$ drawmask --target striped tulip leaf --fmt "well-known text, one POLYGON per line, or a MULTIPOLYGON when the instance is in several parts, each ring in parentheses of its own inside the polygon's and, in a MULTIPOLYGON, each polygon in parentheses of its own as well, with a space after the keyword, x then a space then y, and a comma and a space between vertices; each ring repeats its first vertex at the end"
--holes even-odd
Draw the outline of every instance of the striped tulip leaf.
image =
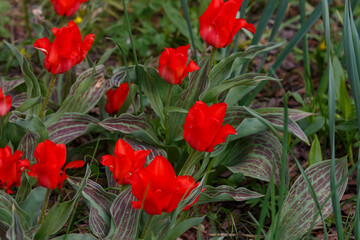
POLYGON ((143 114, 136 116, 127 113, 125 113, 116 118, 107 118, 98 124, 107 130, 114 132, 120 132, 124 134, 129 135, 135 138, 138 138, 147 143, 154 145, 160 145, 156 135, 153 131, 151 126, 147 120, 145 114, 143 114))
POLYGON ((105 79, 105 74, 104 76, 105 68, 102 64, 94 69, 89 69, 79 75, 76 81, 72 86, 69 93, 67 98, 71 99, 71 104, 68 103, 63 105, 61 111, 68 112, 74 112, 85 113, 94 107, 106 91, 110 89, 112 85, 110 80, 105 79))
POLYGON ((82 135, 87 131, 89 124, 97 124, 98 120, 90 116, 79 113, 66 113, 57 121, 51 125, 47 128, 49 135, 50 140, 57 144, 61 143, 65 144, 82 135))
POLYGON ((145 143, 139 142, 135 140, 128 138, 126 138, 126 142, 130 144, 135 151, 138 150, 151 150, 151 151, 147 158, 147 164, 149 164, 154 157, 159 155, 164 157, 167 158, 167 154, 165 150, 157 147, 155 147, 145 143))
POLYGON ((98 239, 93 236, 89 234, 67 234, 69 235, 65 235, 54 238, 51 240, 96 240, 98 239))
POLYGON ((7 95, 11 90, 23 83, 24 83, 24 79, 19 79, 7 80, 3 77, 1 77, 0 80, 0 88, 2 89, 3 93, 3 94, 7 95))
POLYGON ((19 144, 18 149, 18 150, 22 151, 23 154, 23 158, 28 159, 31 165, 36 163, 36 162, 33 155, 39 139, 40 137, 38 133, 28 130, 24 136, 19 144))
POLYGON ((12 214, 12 222, 8 230, 7 231, 6 236, 8 240, 29 239, 25 236, 25 234, 18 216, 15 210, 16 209, 13 209, 12 214))
MULTIPOLYGON (((135 66, 128 66, 128 69, 129 75, 127 75, 125 67, 120 67, 114 70, 113 72, 113 76, 111 80, 112 84, 117 87, 121 84, 127 81, 128 77, 130 81, 131 82, 137 84, 137 80, 135 66)), ((139 65, 140 67, 142 66, 140 65, 139 65)))
MULTIPOLYGON (((302 174, 295 182, 288 193, 281 212, 280 221, 278 232, 278 239, 300 239, 309 229, 315 220, 315 225, 321 222, 321 219, 314 201, 304 179, 302 174)), ((331 190, 330 183, 330 176, 331 160, 327 160, 311 165, 305 172, 315 192, 320 205, 322 209, 323 218, 327 218, 333 211, 332 204, 330 197, 331 190)), ((342 181, 337 190, 337 194, 340 200, 344 193, 347 183, 346 175, 348 170, 347 167, 347 159, 346 157, 335 160, 335 176, 338 183, 344 176, 346 181, 342 181)))
POLYGON ((136 200, 132 193, 131 187, 130 187, 120 193, 111 205, 110 212, 114 223, 113 228, 110 232, 108 239, 118 239, 129 240, 136 239, 136 227, 139 215, 139 210, 132 208, 132 201, 136 200))
POLYGON ((87 199, 90 205, 90 214, 89 218, 90 228, 93 234, 102 239, 103 239, 109 234, 111 223, 111 217, 110 208, 113 202, 117 195, 110 193, 106 192, 100 185, 91 180, 87 180, 86 184, 82 191, 83 196, 87 199))
MULTIPOLYGON (((274 135, 269 132, 264 132, 239 139, 234 143, 229 146, 230 151, 225 151, 224 156, 218 157, 221 158, 228 159, 228 163, 226 165, 231 172, 236 173, 240 173, 246 176, 269 182, 271 181, 272 170, 274 173, 274 179, 276 184, 280 185, 280 177, 282 146, 278 139, 274 135)), ((287 168, 286 175, 286 184, 288 185, 289 177, 288 179, 289 173, 287 168)))
POLYGON ((224 185, 222 185, 217 187, 213 187, 208 185, 206 186, 205 187, 205 191, 201 193, 198 202, 195 204, 202 204, 212 202, 234 201, 245 201, 251 199, 263 197, 263 195, 245 188, 241 187, 235 189, 230 186, 224 185))
POLYGON ((15 108, 19 108, 27 99, 27 94, 25 93, 18 93, 20 94, 16 94, 12 99, 12 106, 15 108))

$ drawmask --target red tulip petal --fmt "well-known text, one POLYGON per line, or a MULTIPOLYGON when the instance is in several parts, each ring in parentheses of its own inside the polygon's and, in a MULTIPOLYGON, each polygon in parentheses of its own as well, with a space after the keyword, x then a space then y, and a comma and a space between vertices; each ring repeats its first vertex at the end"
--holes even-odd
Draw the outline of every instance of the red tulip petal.
POLYGON ((186 56, 187 56, 188 51, 190 46, 190 44, 188 44, 184 46, 179 46, 175 51, 180 54, 182 54, 186 56))
POLYGON ((205 151, 207 152, 211 152, 213 151, 215 146, 226 141, 227 136, 231 134, 232 135, 238 134, 237 133, 236 131, 231 125, 227 124, 226 125, 221 127, 221 128, 218 132, 213 142, 205 151))
POLYGON ((81 160, 77 160, 79 161, 73 161, 69 163, 64 167, 64 172, 67 169, 71 169, 80 168, 84 166, 85 162, 81 160))
POLYGON ((115 161, 114 163, 115 159, 114 156, 110 155, 105 155, 101 157, 101 164, 105 166, 108 166, 109 167, 112 172, 115 166, 115 161))
POLYGON ((150 154, 151 150, 138 150, 134 152, 134 158, 133 169, 137 170, 139 169, 143 169, 146 161, 147 156, 150 154))
POLYGON ((11 97, 9 95, 1 98, 0 99, 0 117, 1 117, 7 114, 9 111, 11 107, 12 103, 11 97))
POLYGON ((60 173, 57 169, 50 169, 46 164, 38 163, 39 164, 34 164, 27 173, 29 176, 34 177, 38 181, 41 186, 52 190, 56 188, 59 183, 61 182, 61 178, 60 173))
POLYGON ((189 73, 200 69, 197 64, 193 61, 189 61, 189 62, 185 69, 183 74, 182 79, 185 78, 188 74, 189 73))
POLYGON ((173 186, 171 186, 175 181, 175 173, 173 168, 169 161, 164 157, 162 156, 156 156, 152 161, 144 170, 148 175, 151 182, 150 186, 152 190, 157 189, 161 189, 166 190, 171 188, 173 186))
POLYGON ((51 48, 51 44, 50 40, 44 37, 44 38, 39 39, 35 41, 34 46, 36 49, 42 51, 45 55, 46 57, 49 53, 51 48))
POLYGON ((94 40, 95 40, 95 35, 93 34, 87 34, 85 37, 81 46, 81 59, 80 57, 77 63, 78 63, 82 62, 86 56, 92 45, 94 40))
POLYGON ((256 29, 254 25, 252 24, 247 24, 243 27, 254 34, 256 33, 256 29))

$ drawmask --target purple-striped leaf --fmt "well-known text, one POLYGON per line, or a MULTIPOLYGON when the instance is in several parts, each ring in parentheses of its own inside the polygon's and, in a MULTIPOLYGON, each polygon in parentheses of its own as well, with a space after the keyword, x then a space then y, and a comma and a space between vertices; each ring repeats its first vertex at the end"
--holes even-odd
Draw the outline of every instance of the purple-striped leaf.
MULTIPOLYGON (((294 121, 298 121, 309 116, 314 115, 313 113, 306 112, 301 110, 293 109, 288 109, 288 117, 294 121)), ((283 116, 284 112, 284 108, 274 107, 272 108, 264 108, 254 109, 254 111, 255 111, 261 115, 270 114, 277 114, 283 116)))
POLYGON ((38 133, 33 132, 29 130, 28 129, 26 133, 24 136, 18 146, 18 150, 22 151, 23 152, 23 156, 22 158, 28 159, 31 165, 35 163, 37 163, 36 162, 34 158, 34 151, 37 145, 38 141, 40 137, 38 133))
MULTIPOLYGON (((288 193, 281 212, 280 221, 278 232, 278 239, 300 239, 309 229, 315 217, 316 217, 315 225, 320 223, 321 219, 317 208, 308 188, 303 175, 301 175, 295 182, 288 193)), ((330 182, 330 178, 331 160, 327 160, 311 165, 305 172, 315 192, 320 205, 322 209, 323 218, 327 218, 333 211, 330 195, 331 191, 330 182)), ((348 170, 346 157, 335 160, 335 170, 336 182, 338 182, 346 175, 348 170)), ((347 185, 347 178, 344 179, 346 180, 342 182, 337 190, 338 197, 341 199, 347 185)))
POLYGON ((12 99, 12 106, 15 108, 17 108, 21 106, 27 99, 27 94, 25 93, 19 93, 21 94, 16 94, 12 99))
POLYGON ((116 239, 129 240, 136 239, 136 228, 139 214, 139 210, 132 208, 132 201, 136 200, 131 191, 131 187, 129 187, 120 193, 114 201, 110 209, 111 216, 114 222, 114 229, 110 232, 111 236, 108 236, 109 239, 116 239))
POLYGON ((147 158, 147 164, 149 164, 153 158, 154 159, 156 155, 157 156, 159 155, 164 157, 167 158, 167 154, 165 150, 148 144, 144 143, 128 138, 126 138, 126 142, 130 144, 134 150, 151 150, 151 151, 147 158))
POLYGON ((12 224, 12 217, 13 207, 15 207, 15 211, 16 211, 20 220, 21 224, 25 230, 29 229, 30 228, 31 220, 30 216, 24 211, 19 207, 16 201, 12 196, 8 194, 3 191, 0 191, 0 221, 3 221, 10 225, 12 224))
POLYGON ((117 87, 121 84, 128 80, 126 79, 129 78, 130 82, 137 84, 137 79, 136 75, 135 66, 128 66, 129 75, 127 77, 126 68, 124 67, 120 67, 114 70, 113 72, 113 76, 111 80, 112 84, 117 87))
POLYGON ((143 114, 136 116, 127 113, 123 113, 117 118, 108 118, 99 123, 99 125, 108 130, 114 132, 122 132, 123 134, 127 134, 133 137, 138 138, 147 143, 154 145, 159 145, 159 143, 156 135, 153 131, 151 126, 147 120, 145 114, 143 114))
POLYGON ((111 219, 110 208, 113 202, 117 195, 110 193, 106 192, 100 185, 91 180, 87 180, 87 182, 82 192, 83 196, 89 201, 90 205, 90 215, 89 217, 90 227, 93 234, 102 239, 106 237, 109 233, 110 228, 111 224, 111 219))
POLYGON ((3 94, 7 95, 10 91, 21 84, 25 82, 24 79, 22 79, 6 80, 5 78, 1 77, 0 80, 0 88, 2 89, 3 93, 3 94))
MULTIPOLYGON (((280 185, 280 176, 281 162, 282 146, 278 139, 272 134, 268 132, 261 133, 238 139, 231 148, 231 150, 228 154, 228 157, 234 159, 230 162, 237 162, 237 164, 233 166, 229 166, 228 169, 234 173, 240 173, 246 176, 269 182, 270 182, 272 170, 274 173, 274 179, 276 184, 280 185)), ((288 168, 286 174, 286 185, 288 183, 288 168)))
POLYGON ((6 234, 8 240, 29 239, 25 236, 25 234, 21 224, 18 216, 15 210, 16 209, 13 209, 12 214, 12 222, 6 234))
POLYGON ((86 132, 88 127, 91 123, 95 124, 99 123, 97 119, 90 116, 78 113, 66 113, 57 121, 51 125, 47 128, 49 135, 50 140, 57 144, 61 143, 65 144, 82 135, 86 132))
POLYGON ((234 201, 245 201, 251 199, 263 197, 264 195, 261 194, 247 189, 242 187, 237 188, 235 189, 230 186, 224 185, 217 187, 207 186, 209 185, 205 186, 205 191, 201 193, 198 202, 195 204, 202 204, 212 202, 234 201))
POLYGON ((72 97, 73 104, 67 104, 66 107, 65 112, 74 112, 85 113, 94 107, 106 91, 110 89, 112 85, 109 79, 105 79, 104 73, 105 69, 103 65, 101 65, 96 67, 95 73, 93 75, 93 69, 89 69, 81 74, 73 85, 69 93, 67 98, 72 97))

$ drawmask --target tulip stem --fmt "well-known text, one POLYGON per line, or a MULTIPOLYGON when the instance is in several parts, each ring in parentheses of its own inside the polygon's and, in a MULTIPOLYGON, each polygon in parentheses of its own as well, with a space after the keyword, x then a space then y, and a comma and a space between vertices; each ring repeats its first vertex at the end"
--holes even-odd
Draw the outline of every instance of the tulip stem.
POLYGON ((40 216, 38 224, 40 225, 43 221, 45 217, 45 213, 48 205, 50 195, 52 190, 51 189, 47 189, 47 190, 44 200, 42 207, 40 216))
POLYGON ((140 239, 145 239, 146 236, 148 231, 149 231, 151 224, 153 220, 154 215, 149 215, 149 216, 142 232, 142 235, 141 233, 140 239))
POLYGON ((209 66, 208 73, 209 73, 213 65, 215 55, 216 51, 216 48, 214 47, 212 47, 212 49, 211 53, 209 66))
POLYGON ((169 132, 169 117, 168 113, 166 109, 169 105, 170 104, 171 94, 173 89, 173 85, 171 85, 169 89, 167 98, 165 106, 165 135, 166 145, 168 145, 170 141, 169 132))
POLYGON ((42 116, 48 103, 48 101, 50 97, 52 90, 53 89, 56 78, 56 77, 55 73, 53 76, 52 74, 52 78, 48 89, 47 92, 46 96, 44 101, 40 112, 38 116, 40 117, 38 118, 42 118, 42 116))
POLYGON ((186 161, 184 165, 179 174, 179 177, 181 174, 181 176, 188 173, 186 172, 192 167, 193 163, 193 159, 195 155, 196 152, 198 152, 194 149, 192 149, 192 151, 186 161))

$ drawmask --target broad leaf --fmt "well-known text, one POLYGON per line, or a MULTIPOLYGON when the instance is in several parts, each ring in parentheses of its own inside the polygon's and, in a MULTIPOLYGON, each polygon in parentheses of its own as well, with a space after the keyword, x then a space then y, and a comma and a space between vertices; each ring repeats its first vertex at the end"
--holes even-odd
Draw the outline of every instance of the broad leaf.
POLYGON ((82 191, 83 196, 89 201, 90 214, 89 218, 90 228, 93 234, 100 238, 105 238, 109 233, 111 223, 111 219, 110 208, 112 203, 116 197, 116 194, 107 193, 100 185, 96 183, 91 180, 87 180, 86 185, 82 191))
POLYGON ((30 216, 32 220, 31 221, 32 226, 35 226, 37 222, 38 218, 40 214, 42 205, 46 194, 46 188, 40 187, 36 187, 38 188, 33 189, 29 195, 28 195, 27 199, 19 204, 22 209, 30 216))
POLYGON ((242 187, 237 188, 235 189, 230 186, 224 185, 222 185, 218 187, 213 187, 208 185, 206 186, 205 187, 205 191, 201 193, 199 199, 196 204, 202 204, 212 202, 236 201, 245 201, 251 199, 263 197, 264 195, 258 193, 247 189, 242 187))
POLYGON ((136 238, 136 228, 139 214, 139 210, 132 208, 132 201, 136 200, 132 193, 131 187, 129 187, 120 193, 114 201, 111 206, 110 211, 114 225, 114 229, 112 229, 108 237, 110 239, 114 239, 131 240, 136 238))
POLYGON ((10 91, 19 85, 23 83, 24 83, 24 79, 19 79, 7 80, 3 77, 1 77, 0 80, 0 88, 2 89, 3 93, 3 94, 7 95, 10 91))
MULTIPOLYGON (((227 147, 228 151, 225 151, 217 158, 222 159, 227 159, 228 163, 226 165, 231 172, 235 173, 241 173, 246 176, 269 182, 271 181, 272 170, 273 171, 275 183, 279 185, 280 183, 280 177, 282 146, 278 139, 272 134, 268 132, 264 132, 258 134, 243 138, 238 139, 236 142, 231 144, 227 147), (236 164, 234 165, 227 165, 229 164, 236 164)), ((288 179, 289 173, 287 168, 286 175, 286 184, 288 185, 289 177, 288 179)))
MULTIPOLYGON (((278 239, 300 239, 309 229, 315 217, 316 218, 315 225, 320 223, 321 219, 314 201, 308 189, 303 176, 301 174, 295 182, 288 193, 281 212, 280 221, 278 232, 278 239)), ((331 160, 328 160, 316 163, 311 166, 305 171, 314 190, 322 210, 323 217, 326 218, 333 212, 330 196, 331 189, 330 184, 330 176, 331 160)), ((344 157, 335 161, 335 169, 336 181, 339 182, 347 173, 347 159, 344 157)), ((347 178, 344 179, 346 180, 342 182, 337 190, 337 194, 340 200, 341 199, 347 185, 347 178)))
POLYGON ((12 214, 12 222, 6 234, 6 236, 9 240, 28 239, 25 235, 18 216, 15 210, 16 209, 13 209, 12 214))
POLYGON ((166 151, 160 148, 155 147, 145 143, 139 142, 135 140, 128 138, 126 138, 126 142, 130 144, 134 150, 151 150, 151 151, 147 158, 147 163, 149 164, 155 157, 159 155, 164 157, 167 158, 167 154, 166 151))
POLYGON ((37 145, 39 138, 40 137, 38 133, 28 130, 22 139, 20 143, 19 142, 18 150, 22 151, 23 155, 23 159, 28 159, 30 163, 30 165, 32 165, 36 163, 34 156, 34 151, 37 145))
POLYGON ((67 234, 69 235, 65 235, 54 238, 51 240, 96 240, 98 239, 93 236, 89 234, 67 234))
POLYGON ((179 223, 169 232, 169 236, 165 239, 173 240, 175 240, 179 237, 185 232, 189 229, 202 223, 202 222, 206 216, 201 217, 191 218, 190 218, 183 221, 184 222, 179 223))

